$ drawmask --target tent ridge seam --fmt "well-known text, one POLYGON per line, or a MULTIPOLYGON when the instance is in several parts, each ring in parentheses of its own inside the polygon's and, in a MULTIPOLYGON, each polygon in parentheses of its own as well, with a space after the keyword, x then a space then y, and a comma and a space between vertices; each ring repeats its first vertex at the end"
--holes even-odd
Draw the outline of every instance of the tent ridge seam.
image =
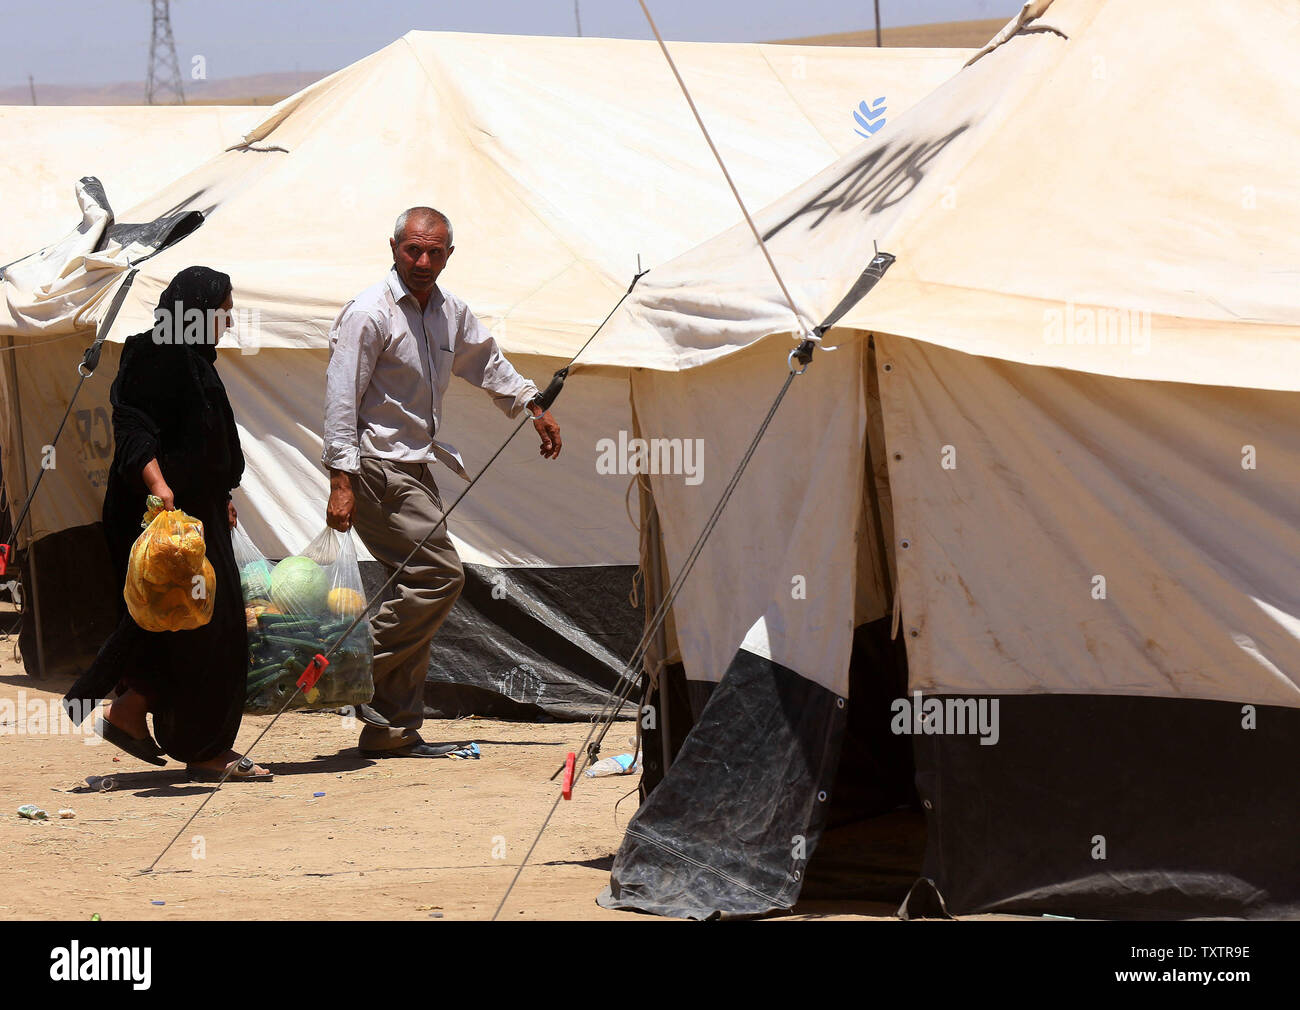
POLYGON ((837 157, 837 151, 834 145, 807 113, 786 82, 776 70, 768 56, 763 46, 759 45, 757 49, 764 62, 793 105, 812 129, 823 141, 830 150, 832 163, 837 157))

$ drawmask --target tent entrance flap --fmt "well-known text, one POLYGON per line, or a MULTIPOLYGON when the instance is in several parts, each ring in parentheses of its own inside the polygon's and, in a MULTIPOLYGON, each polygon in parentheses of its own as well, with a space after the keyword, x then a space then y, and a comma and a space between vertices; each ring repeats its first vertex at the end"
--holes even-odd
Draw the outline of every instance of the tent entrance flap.
POLYGON ((856 628, 850 670, 849 705, 834 782, 830 792, 830 807, 821 838, 810 860, 800 900, 852 900, 888 903, 890 913, 899 906, 921 872, 927 830, 914 782, 915 770, 911 737, 891 731, 892 706, 907 692, 907 660, 903 637, 890 638, 890 617, 886 616, 856 628))
MULTIPOLYGON (((881 414, 874 380, 875 356, 866 340, 847 344, 840 353, 856 355, 857 367, 821 375, 827 386, 810 391, 820 402, 857 403, 850 420, 818 427, 836 438, 803 455, 819 462, 786 484, 824 501, 827 480, 849 501, 842 518, 858 535, 837 542, 834 555, 856 542, 855 572, 839 584, 834 620, 852 617, 855 631, 842 668, 824 652, 804 653, 796 671, 781 654, 823 628, 828 617, 796 608, 770 626, 783 629, 784 640, 749 635, 717 682, 681 677, 681 665, 670 666, 668 688, 655 702, 674 704, 670 740, 675 752, 668 775, 656 768, 612 868, 610 886, 598 899, 604 906, 698 919, 758 916, 787 911, 804 899, 875 901, 897 909, 922 870, 927 828, 914 785, 913 739, 892 729, 892 709, 908 688, 907 636, 891 636, 892 558, 886 553, 895 529, 881 414), (687 733, 678 725, 695 717, 687 733)), ((764 558, 764 567, 804 566, 811 554, 764 558)), ((667 508, 676 500, 672 482, 658 483, 667 508)), ((679 612, 679 627, 696 634, 698 620, 679 612)), ((647 404, 672 404, 647 385, 647 404)), ((820 562, 805 570, 823 571, 820 562)))
POLYGON ((906 636, 893 633, 895 569, 891 548, 895 524, 878 379, 880 362, 876 340, 870 337, 863 357, 862 384, 866 407, 863 482, 855 596, 855 628, 849 665, 848 714, 825 830, 809 866, 800 900, 868 900, 899 906, 921 870, 925 843, 925 825, 914 783, 915 771, 911 737, 893 732, 893 704, 908 693, 906 636))

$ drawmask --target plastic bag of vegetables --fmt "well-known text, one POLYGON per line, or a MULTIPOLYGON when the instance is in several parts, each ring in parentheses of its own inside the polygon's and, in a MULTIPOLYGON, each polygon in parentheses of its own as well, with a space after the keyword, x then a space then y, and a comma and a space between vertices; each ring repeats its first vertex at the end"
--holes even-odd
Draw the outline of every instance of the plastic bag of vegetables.
POLYGON ((123 595, 130 615, 142 629, 153 632, 190 630, 207 624, 212 617, 217 587, 214 570, 207 559, 203 523, 181 510, 164 510, 160 498, 150 495, 143 523, 144 530, 131 548, 123 595))
POLYGON ((290 709, 328 710, 369 702, 373 695, 373 650, 368 622, 361 613, 364 601, 359 567, 351 534, 340 534, 327 527, 303 552, 271 565, 241 526, 237 526, 231 538, 243 593, 250 651, 245 713, 278 712, 295 689, 296 681, 314 655, 327 653, 355 618, 361 617, 329 659, 329 664, 313 689, 298 694, 290 709))

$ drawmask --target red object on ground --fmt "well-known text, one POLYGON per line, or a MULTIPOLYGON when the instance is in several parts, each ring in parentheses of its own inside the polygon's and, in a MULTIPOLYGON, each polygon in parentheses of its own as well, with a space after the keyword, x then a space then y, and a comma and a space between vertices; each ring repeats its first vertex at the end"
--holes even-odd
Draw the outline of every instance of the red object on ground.
POLYGON ((298 687, 305 692, 311 689, 317 682, 329 663, 323 654, 318 653, 313 658, 296 682, 298 687))
POLYGON ((10 545, 4 544, 0 546, 0 576, 7 574, 7 567, 9 559, 10 545))
POLYGON ((561 790, 563 799, 570 800, 572 794, 574 775, 576 757, 574 752, 569 752, 566 757, 565 766, 561 790))

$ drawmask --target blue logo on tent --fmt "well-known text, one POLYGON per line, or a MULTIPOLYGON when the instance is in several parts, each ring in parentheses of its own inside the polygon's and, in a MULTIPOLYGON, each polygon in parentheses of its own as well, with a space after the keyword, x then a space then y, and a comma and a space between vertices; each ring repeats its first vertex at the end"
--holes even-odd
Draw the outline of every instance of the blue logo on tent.
POLYGON ((854 131, 864 137, 869 138, 885 125, 886 100, 883 96, 877 98, 869 105, 864 99, 859 105, 858 109, 854 111, 854 118, 860 127, 854 131))

